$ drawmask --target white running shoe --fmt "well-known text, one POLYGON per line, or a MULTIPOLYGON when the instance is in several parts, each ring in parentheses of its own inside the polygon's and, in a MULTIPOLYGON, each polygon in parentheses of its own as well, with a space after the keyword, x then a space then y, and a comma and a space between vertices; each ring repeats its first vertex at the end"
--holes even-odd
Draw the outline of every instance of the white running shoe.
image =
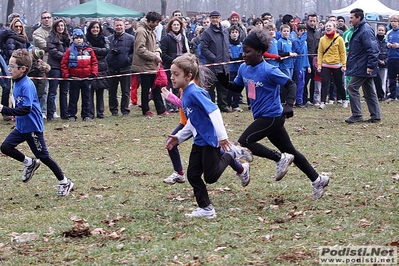
POLYGON ((276 181, 280 181, 286 174, 288 171, 289 166, 291 165, 294 159, 294 155, 287 153, 282 153, 281 155, 281 159, 277 162, 275 162, 276 168, 276 174, 275 179, 276 181))
POLYGON ((349 101, 348 100, 344 100, 342 103, 342 107, 344 108, 348 108, 349 101))
POLYGON ((241 181, 241 185, 244 187, 248 185, 250 181, 250 168, 249 163, 243 163, 242 166, 244 169, 242 173, 240 174, 237 173, 236 175, 238 176, 241 181))
POLYGON ((323 101, 321 104, 320 102, 319 109, 325 109, 326 107, 326 105, 323 101))
POLYGON ((173 172, 170 176, 163 180, 164 183, 173 185, 174 184, 177 182, 178 183, 184 183, 185 181, 185 176, 183 175, 181 175, 175 171, 176 172, 173 172))
POLYGON ((237 143, 235 143, 231 142, 231 147, 230 145, 232 152, 233 150, 236 156, 235 159, 239 159, 243 160, 247 162, 252 162, 253 160, 253 156, 250 150, 246 148, 242 147, 237 143))
POLYGON ((24 167, 22 179, 23 182, 27 182, 30 181, 34 174, 36 170, 40 165, 40 160, 38 159, 33 158, 32 160, 32 164, 28 166, 25 165, 24 167))
POLYGON ((312 183, 313 191, 313 197, 314 199, 318 199, 322 197, 324 193, 324 189, 327 185, 328 186, 329 181, 329 177, 327 176, 319 175, 319 177, 312 183))
POLYGON ((58 196, 67 196, 70 192, 72 189, 74 185, 74 183, 69 179, 67 179, 67 184, 59 184, 58 190, 57 193, 58 196))
POLYGON ((192 218, 203 218, 212 219, 216 217, 216 213, 214 208, 213 208, 210 210, 206 210, 202 208, 198 208, 193 211, 193 212, 189 214, 185 214, 185 217, 192 218))

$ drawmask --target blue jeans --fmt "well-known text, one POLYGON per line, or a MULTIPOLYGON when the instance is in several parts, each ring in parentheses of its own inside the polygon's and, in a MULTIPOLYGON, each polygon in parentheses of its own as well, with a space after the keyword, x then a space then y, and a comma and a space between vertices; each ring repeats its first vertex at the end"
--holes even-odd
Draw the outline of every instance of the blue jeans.
MULTIPOLYGON (((60 90, 59 100, 60 102, 60 115, 63 120, 68 118, 68 109, 67 101, 69 86, 69 81, 49 80, 49 87, 47 97, 47 120, 53 120, 55 111, 56 113, 56 105, 57 89, 59 84, 60 90)), ((54 78, 58 78, 62 77, 60 69, 51 69, 48 74, 48 77, 54 78)))

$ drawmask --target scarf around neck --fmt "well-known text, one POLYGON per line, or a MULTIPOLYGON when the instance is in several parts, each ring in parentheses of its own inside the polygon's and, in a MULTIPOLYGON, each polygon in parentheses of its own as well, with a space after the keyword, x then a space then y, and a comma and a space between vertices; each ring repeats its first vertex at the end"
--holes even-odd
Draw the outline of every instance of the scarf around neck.
POLYGON ((176 42, 177 50, 177 55, 181 55, 183 52, 183 51, 182 34, 178 33, 179 34, 176 34, 172 31, 168 33, 176 42))
POLYGON ((334 38, 336 32, 334 31, 332 31, 332 32, 328 34, 329 33, 325 32, 325 36, 327 36, 327 38, 332 39, 334 38))
POLYGON ((80 45, 76 45, 75 43, 72 43, 70 50, 70 53, 68 66, 71 67, 77 67, 78 63, 78 56, 79 54, 78 49, 82 49, 84 46, 84 44, 80 45))

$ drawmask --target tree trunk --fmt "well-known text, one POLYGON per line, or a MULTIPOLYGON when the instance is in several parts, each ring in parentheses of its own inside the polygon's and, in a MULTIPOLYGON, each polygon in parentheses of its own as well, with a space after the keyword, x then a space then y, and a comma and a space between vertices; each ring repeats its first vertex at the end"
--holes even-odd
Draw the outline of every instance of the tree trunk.
POLYGON ((167 0, 161 0, 161 15, 166 16, 167 4, 167 0))
MULTIPOLYGON (((13 9, 15 5, 15 4, 14 0, 8 0, 7 9, 6 19, 8 20, 8 16, 12 13, 13 13, 13 9)), ((22 17, 22 14, 21 15, 22 17)))

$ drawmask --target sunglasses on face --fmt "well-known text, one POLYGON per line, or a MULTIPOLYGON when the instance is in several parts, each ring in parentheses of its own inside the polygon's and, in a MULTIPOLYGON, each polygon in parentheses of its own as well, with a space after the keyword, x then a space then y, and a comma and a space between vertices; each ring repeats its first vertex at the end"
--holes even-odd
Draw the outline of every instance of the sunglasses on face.
POLYGON ((45 16, 47 17, 43 17, 40 19, 51 19, 53 17, 49 16, 45 16))

